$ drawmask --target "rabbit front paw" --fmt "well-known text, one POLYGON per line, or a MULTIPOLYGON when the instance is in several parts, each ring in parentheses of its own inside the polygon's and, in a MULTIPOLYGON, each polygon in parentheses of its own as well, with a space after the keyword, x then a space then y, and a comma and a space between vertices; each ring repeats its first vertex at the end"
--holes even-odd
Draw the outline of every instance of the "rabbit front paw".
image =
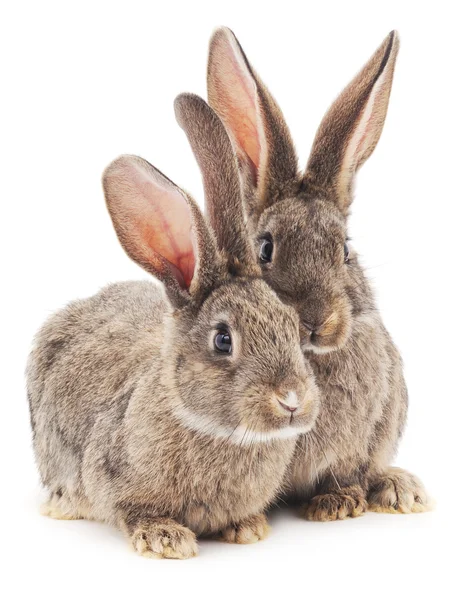
POLYGON ((170 519, 160 519, 139 524, 133 533, 131 537, 132 544, 135 551, 142 556, 152 558, 186 559, 196 556, 198 552, 198 547, 195 534, 189 529, 170 519))
POLYGON ((381 475, 374 479, 371 483, 368 495, 369 510, 374 512, 397 513, 405 514, 423 512, 429 511, 432 507, 432 503, 429 498, 422 483, 417 477, 402 469, 395 467, 391 467, 381 475))
POLYGON ((237 523, 233 523, 219 532, 217 539, 228 543, 245 544, 249 544, 257 542, 264 539, 268 536, 270 529, 266 517, 262 514, 258 514, 240 521, 237 523))
POLYGON ((343 487, 342 489, 318 495, 312 498, 311 502, 303 508, 304 517, 308 520, 325 522, 357 517, 365 513, 367 509, 367 503, 362 488, 359 486, 343 487))

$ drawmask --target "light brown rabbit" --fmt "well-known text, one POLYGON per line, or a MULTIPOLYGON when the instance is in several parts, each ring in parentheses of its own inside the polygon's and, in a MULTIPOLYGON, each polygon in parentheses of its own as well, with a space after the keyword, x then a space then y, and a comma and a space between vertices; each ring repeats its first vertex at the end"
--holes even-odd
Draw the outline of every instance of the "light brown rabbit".
POLYGON ((191 197, 140 157, 124 156, 113 162, 104 173, 103 182, 107 205, 120 242, 130 257, 165 284, 165 289, 152 282, 128 282, 108 286, 94 297, 74 302, 50 318, 37 334, 26 372, 36 459, 43 483, 51 493, 43 512, 59 519, 89 518, 104 521, 125 531, 137 552, 152 557, 187 558, 197 554, 196 535, 217 535, 228 542, 249 543, 263 538, 269 529, 263 512, 280 491, 299 434, 312 428, 319 406, 317 389, 300 347, 299 320, 295 310, 283 304, 262 278, 244 225, 238 176, 232 146, 220 121, 208 106, 198 122, 204 175, 209 191, 218 195, 215 211, 222 212, 224 219, 215 219, 215 236, 191 197))
POLYGON ((210 47, 208 71, 208 96, 210 104, 222 118, 236 149, 249 225, 264 278, 284 301, 294 306, 300 314, 302 345, 315 374, 322 398, 320 414, 313 432, 302 436, 297 446, 289 483, 295 495, 307 500, 306 517, 315 520, 331 520, 360 515, 367 509, 391 512, 418 512, 428 508, 428 498, 420 481, 409 473, 389 466, 406 422, 407 396, 400 356, 383 324, 356 253, 347 240, 347 223, 355 174, 374 150, 381 133, 386 114, 399 42, 396 32, 390 33, 379 49, 333 104, 321 123, 304 173, 298 172, 296 155, 286 123, 273 97, 252 68, 233 33, 224 27, 214 32, 210 47))

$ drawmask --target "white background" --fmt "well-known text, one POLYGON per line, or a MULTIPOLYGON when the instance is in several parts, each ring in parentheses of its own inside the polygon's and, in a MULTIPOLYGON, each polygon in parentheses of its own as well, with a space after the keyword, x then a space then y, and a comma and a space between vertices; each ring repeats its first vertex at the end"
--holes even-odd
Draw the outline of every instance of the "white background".
POLYGON ((467 40, 461 2, 342 2, 223 2, 143 2, 3 2, 0 16, 1 96, 1 321, 1 551, 3 598, 104 598, 233 597, 244 598, 285 597, 408 598, 465 596, 466 484, 465 480, 466 406, 465 374, 466 368, 466 88, 467 40), (107 163, 121 153, 136 153, 146 158, 202 202, 201 180, 186 140, 173 118, 172 101, 181 90, 205 94, 205 71, 208 39, 214 27, 223 24, 233 28, 251 61, 282 106, 304 165, 315 131, 327 106, 393 28, 400 30, 401 47, 386 126, 377 149, 360 174, 350 233, 368 268, 386 322, 405 359, 411 401, 409 423, 396 463, 419 474, 438 503, 436 511, 426 515, 396 516, 370 514, 356 520, 329 524, 307 523, 286 509, 273 513, 271 538, 246 548, 202 541, 200 556, 192 561, 151 561, 132 555, 121 533, 97 523, 52 521, 38 515, 41 494, 32 454, 23 372, 32 336, 46 316, 73 298, 89 295, 108 282, 146 276, 119 248, 104 206, 99 177, 107 163))

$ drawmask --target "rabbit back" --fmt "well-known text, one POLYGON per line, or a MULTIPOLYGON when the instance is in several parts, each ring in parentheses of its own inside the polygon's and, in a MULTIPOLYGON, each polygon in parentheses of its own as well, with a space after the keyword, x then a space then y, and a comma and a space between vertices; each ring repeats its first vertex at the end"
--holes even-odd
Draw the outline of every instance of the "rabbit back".
POLYGON ((128 403, 126 391, 134 386, 148 361, 154 361, 160 352, 164 317, 171 310, 162 287, 151 282, 126 282, 108 286, 95 296, 73 302, 50 318, 37 333, 27 367, 27 386, 35 453, 42 481, 51 491, 63 487, 63 482, 68 480, 70 489, 79 489, 83 457, 93 429, 100 415, 110 412, 118 413, 124 411, 128 403))

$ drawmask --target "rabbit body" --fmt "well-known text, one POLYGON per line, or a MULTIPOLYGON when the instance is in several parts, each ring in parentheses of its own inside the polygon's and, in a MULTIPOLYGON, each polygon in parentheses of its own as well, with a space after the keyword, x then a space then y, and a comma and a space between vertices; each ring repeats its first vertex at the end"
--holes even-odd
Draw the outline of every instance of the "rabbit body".
MULTIPOLYGON (((347 222, 353 197, 355 175, 374 150, 381 134, 387 109, 399 43, 397 33, 391 32, 368 62, 336 99, 321 122, 305 169, 300 173, 292 140, 279 106, 250 63, 233 33, 226 28, 219 28, 211 38, 208 68, 208 101, 222 119, 237 153, 247 222, 264 278, 284 302, 294 307, 300 315, 302 347, 313 370, 321 395, 321 407, 315 427, 298 441, 288 483, 291 494, 307 500, 306 517, 316 520, 332 520, 361 515, 369 503, 374 510, 394 512, 416 512, 429 508, 428 498, 421 482, 410 473, 389 467, 405 424, 407 412, 407 393, 400 356, 381 320, 369 284, 347 237, 347 222)), ((216 197, 207 197, 208 207, 216 204, 216 197)))
MULTIPOLYGON (((269 530, 263 511, 281 492, 298 436, 312 427, 319 408, 319 395, 300 346, 298 313, 283 303, 262 278, 244 222, 239 179, 233 149, 220 120, 205 103, 192 125, 203 160, 203 174, 218 195, 219 205, 212 215, 215 226, 211 229, 192 198, 141 157, 122 156, 109 165, 103 176, 104 195, 118 238, 129 256, 163 283, 164 287, 149 282, 112 284, 91 298, 74 302, 50 318, 37 335, 27 368, 27 383, 35 452, 42 480, 51 494, 43 512, 55 518, 86 518, 104 521, 125 531, 138 554, 161 558, 189 558, 197 553, 196 535, 218 535, 227 542, 248 543, 263 539, 269 530)), ((189 118, 191 98, 178 109, 189 118)))
MULTIPOLYGON (((313 433, 304 434, 299 440, 290 472, 289 484, 294 493, 302 498, 312 497, 329 490, 338 491, 339 487, 345 489, 347 494, 353 496, 351 486, 357 486, 367 491, 373 477, 384 471, 393 458, 406 421, 407 407, 407 394, 400 355, 377 314, 370 317, 366 314, 361 320, 356 319, 352 328, 352 333, 344 349, 335 351, 331 354, 318 355, 308 352, 307 357, 313 369, 318 386, 326 401, 322 403, 313 433)), ((350 514, 363 512, 366 506, 358 489, 354 500, 349 502, 350 514)), ((312 504, 311 512, 316 503, 312 504)))
POLYGON ((105 521, 118 526, 134 506, 148 506, 153 514, 160 516, 169 515, 198 534, 212 533, 263 510, 278 492, 295 445, 295 439, 274 440, 267 444, 248 444, 248 434, 243 445, 230 443, 225 439, 201 438, 174 417, 174 392, 179 384, 175 379, 177 371, 167 367, 173 350, 168 347, 171 307, 162 288, 150 282, 128 282, 111 285, 92 298, 73 303, 52 317, 39 332, 28 366, 28 388, 34 435, 34 448, 43 482, 52 493, 65 499, 73 516, 105 521))

